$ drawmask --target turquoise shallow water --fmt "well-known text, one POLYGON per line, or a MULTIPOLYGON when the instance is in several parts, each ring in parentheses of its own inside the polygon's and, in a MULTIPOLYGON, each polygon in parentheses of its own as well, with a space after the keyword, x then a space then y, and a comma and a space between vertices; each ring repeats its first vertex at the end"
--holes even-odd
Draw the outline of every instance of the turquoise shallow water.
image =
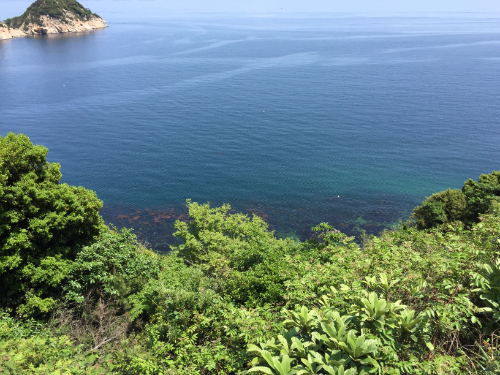
POLYGON ((26 38, 0 42, 0 135, 10 131, 26 133, 33 142, 49 147, 49 159, 62 164, 63 181, 95 190, 106 205, 102 212, 108 222, 134 227, 141 236, 159 249, 167 249, 175 218, 185 218, 184 199, 217 204, 230 203, 238 210, 262 215, 280 235, 306 238, 310 227, 325 220, 352 234, 364 228, 371 234, 408 217, 412 208, 433 192, 462 186, 464 180, 500 169, 500 101, 500 22, 496 17, 398 17, 384 18, 324 16, 285 17, 197 16, 131 21, 124 16, 104 17, 112 23, 108 29, 88 34, 26 38))

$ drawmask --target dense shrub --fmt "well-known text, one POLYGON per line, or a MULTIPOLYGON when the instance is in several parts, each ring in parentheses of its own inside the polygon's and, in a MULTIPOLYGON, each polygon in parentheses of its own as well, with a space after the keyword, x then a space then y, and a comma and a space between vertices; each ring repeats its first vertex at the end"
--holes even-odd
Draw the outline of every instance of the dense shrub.
POLYGON ((102 204, 93 191, 60 183, 61 176, 59 164, 46 162, 46 156, 48 151, 45 147, 33 145, 26 136, 9 133, 5 138, 0 137, 0 284, 3 290, 0 299, 0 307, 16 307, 19 314, 26 315, 47 312, 55 306, 57 294, 63 280, 68 274, 71 264, 81 246, 90 244, 99 233, 103 225, 99 212, 102 204))
POLYGON ((466 207, 466 198, 464 193, 460 190, 454 190, 448 189, 448 190, 433 194, 424 201, 421 206, 415 208, 414 215, 416 219, 417 227, 420 229, 428 229, 446 223, 457 221, 462 221, 464 218, 466 207))
MULTIPOLYGON (((249 345, 249 352, 256 357, 252 371, 274 375, 297 371, 303 374, 332 374, 374 372, 400 374, 438 374, 467 373, 467 369, 498 369, 497 349, 498 341, 498 270, 496 260, 500 254, 500 218, 495 215, 487 215, 469 231, 458 225, 443 232, 435 229, 428 233, 404 226, 395 231, 387 232, 367 245, 349 273, 343 273, 344 280, 334 282, 335 287, 329 291, 323 288, 305 305, 299 303, 293 304, 291 311, 283 311, 284 332, 256 346, 249 345)), ((329 284, 328 277, 319 278, 318 274, 308 283, 329 284)))
POLYGON ((24 375, 33 374, 80 374, 103 375, 114 369, 111 356, 100 358, 99 354, 85 351, 82 346, 75 345, 67 335, 54 335, 47 326, 31 319, 26 321, 20 322, 4 312, 0 312, 0 372, 7 375, 14 374, 24 375))
MULTIPOLYGON (((418 367, 418 356, 426 346, 432 348, 432 344, 428 341, 430 331, 426 316, 418 315, 412 310, 403 305, 399 301, 389 302, 379 296, 374 292, 369 293, 365 290, 363 295, 344 299, 345 304, 339 312, 334 306, 338 303, 336 293, 324 296, 321 300, 323 307, 310 310, 304 305, 295 311, 285 311, 288 318, 283 323, 286 328, 277 340, 273 339, 259 345, 249 345, 249 351, 258 356, 252 361, 255 365, 250 372, 281 374, 284 366, 288 366, 288 371, 299 371, 303 373, 346 374, 354 374, 378 371, 385 373, 411 372, 412 368, 418 367)), ((387 280, 387 275, 383 274, 380 279, 387 280)))
POLYGON ((415 208, 413 213, 418 229, 429 229, 443 224, 447 224, 456 221, 462 221, 465 225, 469 227, 474 223, 478 222, 480 214, 491 212, 494 202, 500 202, 500 171, 494 172, 488 175, 482 174, 477 182, 471 179, 465 182, 462 190, 453 190, 449 189, 432 195, 424 200, 422 205, 415 208))
POLYGON ((288 239, 278 239, 269 231, 266 223, 259 217, 255 215, 251 218, 242 214, 229 214, 230 206, 226 205, 216 208, 212 208, 207 204, 201 205, 188 201, 189 215, 191 220, 187 222, 177 221, 175 225, 177 230, 174 234, 182 240, 182 244, 173 247, 174 253, 183 259, 187 264, 199 266, 206 274, 219 281, 220 290, 222 294, 232 298, 235 302, 252 305, 266 302, 271 303, 282 301, 283 291, 283 284, 286 278, 269 269, 275 266, 281 267, 280 262, 286 254, 293 253, 296 246, 294 242, 288 239))
POLYGON ((500 171, 495 171, 490 174, 481 174, 477 182, 471 179, 465 182, 464 186, 462 189, 467 198, 467 210, 465 219, 469 222, 477 222, 480 214, 489 212, 492 208, 492 202, 500 203, 500 171))
POLYGON ((71 264, 68 274, 67 298, 80 303, 84 301, 85 295, 94 292, 103 297, 114 296, 125 301, 128 297, 141 291, 147 280, 158 278, 159 264, 156 254, 140 245, 130 230, 124 229, 122 231, 112 230, 104 230, 93 244, 82 248, 78 253, 75 260, 71 264))

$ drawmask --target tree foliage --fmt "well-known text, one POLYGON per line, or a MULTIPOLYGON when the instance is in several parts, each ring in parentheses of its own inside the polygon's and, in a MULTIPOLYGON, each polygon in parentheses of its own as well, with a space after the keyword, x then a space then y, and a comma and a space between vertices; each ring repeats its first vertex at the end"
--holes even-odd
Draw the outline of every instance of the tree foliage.
POLYGON ((415 208, 414 215, 416 218, 417 227, 420 229, 428 229, 446 223, 463 220, 466 208, 466 198, 464 193, 460 190, 457 189, 453 190, 450 189, 434 194, 424 200, 421 206, 415 208))
POLYGON ((278 265, 285 255, 293 253, 296 246, 290 239, 277 239, 262 219, 255 215, 251 218, 239 213, 229 215, 230 205, 212 208, 207 204, 202 205, 188 201, 189 216, 191 220, 187 222, 177 221, 174 235, 181 239, 182 243, 172 247, 176 255, 184 259, 187 264, 197 265, 216 280, 224 280, 220 285, 222 293, 229 296, 238 303, 258 304, 264 301, 270 303, 282 301, 284 277, 269 269, 278 265))
POLYGON ((480 214, 488 213, 492 208, 494 202, 500 202, 500 171, 495 171, 488 175, 482 174, 477 182, 471 179, 465 182, 462 190, 448 190, 436 193, 426 198, 422 205, 415 208, 413 213, 418 229, 429 229, 444 224, 460 221, 469 226, 474 223, 478 222, 480 214))
POLYGON ((500 203, 500 171, 495 171, 490 174, 481 174, 477 182, 471 179, 465 182, 462 190, 467 198, 467 208, 464 221, 471 222, 477 222, 480 214, 489 212, 492 208, 493 202, 500 203))
POLYGON ((127 298, 133 294, 138 293, 149 279, 158 277, 159 267, 156 254, 137 243, 136 236, 126 229, 121 230, 104 231, 92 245, 86 246, 79 251, 68 272, 67 298, 80 303, 84 301, 85 295, 93 291, 103 296, 112 295, 118 298, 127 298))
POLYGON ((91 190, 60 183, 61 176, 59 164, 46 162, 46 156, 48 151, 45 147, 33 145, 26 136, 9 134, 5 137, 0 137, 0 283, 3 289, 0 299, 0 306, 7 307, 17 306, 19 314, 30 314, 49 311, 56 303, 55 294, 69 271, 70 264, 80 247, 91 243, 94 237, 98 235, 103 223, 99 213, 102 203, 91 190))

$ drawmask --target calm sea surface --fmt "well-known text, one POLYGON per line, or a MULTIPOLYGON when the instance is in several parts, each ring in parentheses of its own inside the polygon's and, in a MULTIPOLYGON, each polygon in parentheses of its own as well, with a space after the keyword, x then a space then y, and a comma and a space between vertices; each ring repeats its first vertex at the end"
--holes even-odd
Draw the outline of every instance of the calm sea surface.
POLYGON ((307 238, 310 227, 326 220, 347 233, 375 233, 408 217, 412 209, 428 195, 447 188, 460 188, 466 179, 500 169, 500 18, 475 16, 395 17, 317 16, 305 17, 197 16, 131 21, 125 17, 101 14, 111 25, 105 30, 82 35, 35 37, 0 42, 0 134, 25 133, 35 143, 49 147, 49 160, 62 164, 63 181, 95 190, 104 203, 103 215, 107 222, 135 228, 136 233, 159 250, 166 250, 176 217, 185 219, 185 199, 214 204, 229 203, 237 210, 262 215, 281 236, 307 238))

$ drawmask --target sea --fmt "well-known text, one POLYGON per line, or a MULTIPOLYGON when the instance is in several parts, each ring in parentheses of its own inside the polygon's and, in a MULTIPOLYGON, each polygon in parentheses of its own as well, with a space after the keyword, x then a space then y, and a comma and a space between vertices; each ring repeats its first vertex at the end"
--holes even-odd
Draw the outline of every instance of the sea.
POLYGON ((227 202, 234 212, 261 216, 278 236, 301 240, 311 237, 311 227, 323 222, 359 239, 360 233, 375 234, 394 228, 409 219, 413 208, 434 192, 462 187, 465 180, 500 169, 500 16, 484 14, 414 14, 369 16, 361 14, 199 14, 135 16, 125 12, 100 13, 110 27, 90 33, 31 37, 0 41, 0 136, 10 132, 26 134, 33 143, 48 147, 48 161, 61 163, 62 182, 94 190, 104 203, 101 213, 108 224, 133 228, 140 240, 165 253, 177 239, 173 236, 175 220, 189 220, 185 199, 217 206, 227 202))

